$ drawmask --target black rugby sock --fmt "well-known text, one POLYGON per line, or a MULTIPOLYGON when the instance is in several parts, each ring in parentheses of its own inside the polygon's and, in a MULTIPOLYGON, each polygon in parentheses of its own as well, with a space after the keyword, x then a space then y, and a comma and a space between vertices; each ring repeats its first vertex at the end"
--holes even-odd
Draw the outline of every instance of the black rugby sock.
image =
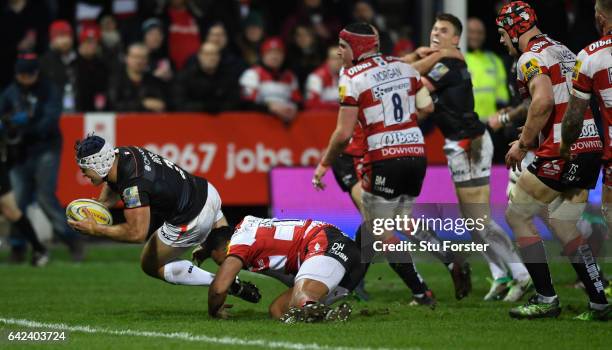
POLYGON ((524 263, 531 277, 537 292, 541 295, 547 297, 552 297, 556 295, 552 282, 550 273, 546 258, 545 248, 542 241, 539 240, 535 243, 531 243, 531 244, 519 247, 519 252, 524 263))
POLYGON ((28 218, 23 214, 19 220, 14 223, 14 224, 18 231, 32 246, 35 251, 40 252, 46 251, 46 249, 42 243, 39 240, 28 218))
POLYGON ((424 294, 429 288, 416 270, 413 263, 389 263, 390 266, 403 281, 411 290, 413 294, 424 294))

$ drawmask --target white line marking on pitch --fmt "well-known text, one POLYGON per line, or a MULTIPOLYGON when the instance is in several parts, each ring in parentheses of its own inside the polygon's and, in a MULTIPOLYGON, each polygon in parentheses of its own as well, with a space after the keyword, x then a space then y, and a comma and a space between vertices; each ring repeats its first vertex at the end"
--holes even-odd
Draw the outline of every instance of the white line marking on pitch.
MULTIPOLYGON (((193 342, 201 342, 205 343, 244 346, 257 346, 267 348, 298 350, 398 350, 387 348, 372 348, 368 347, 364 348, 340 347, 321 345, 314 343, 307 344, 278 341, 270 341, 259 339, 245 339, 230 337, 217 337, 202 335, 197 335, 185 332, 164 333, 162 332, 133 330, 129 329, 120 330, 116 330, 104 328, 98 328, 86 325, 70 325, 59 323, 46 323, 35 321, 22 319, 0 318, 0 322, 9 325, 16 325, 31 328, 39 328, 96 334, 100 334, 124 336, 131 336, 157 338, 175 339, 193 342)), ((410 348, 410 350, 418 350, 418 348, 410 348)))

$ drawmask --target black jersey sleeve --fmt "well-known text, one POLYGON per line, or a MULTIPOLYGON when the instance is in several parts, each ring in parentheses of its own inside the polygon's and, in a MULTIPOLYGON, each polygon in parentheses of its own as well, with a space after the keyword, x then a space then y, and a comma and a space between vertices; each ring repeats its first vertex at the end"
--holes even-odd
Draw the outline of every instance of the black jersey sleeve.
POLYGON ((131 181, 126 184, 123 189, 121 193, 121 197, 124 203, 125 208, 129 209, 147 206, 151 205, 150 204, 150 191, 147 185, 140 179, 133 179, 136 181, 131 181))
POLYGON ((442 59, 432 67, 432 68, 426 75, 427 80, 434 86, 436 90, 440 90, 450 85, 456 84, 458 80, 461 81, 460 70, 456 69, 454 62, 450 60, 446 59, 442 59))

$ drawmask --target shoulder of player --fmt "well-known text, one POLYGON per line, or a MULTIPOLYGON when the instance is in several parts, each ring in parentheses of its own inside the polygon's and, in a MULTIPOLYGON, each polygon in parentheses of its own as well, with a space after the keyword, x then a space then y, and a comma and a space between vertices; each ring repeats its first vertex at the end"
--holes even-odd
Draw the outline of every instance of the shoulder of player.
POLYGON ((525 52, 525 53, 530 52, 536 53, 540 53, 545 49, 551 46, 555 45, 559 45, 560 43, 552 39, 545 35, 540 36, 540 37, 533 39, 529 43, 525 52))
POLYGON ((581 52, 585 52, 588 56, 591 56, 600 51, 604 49, 612 47, 612 35, 607 35, 591 43, 584 48, 581 52))

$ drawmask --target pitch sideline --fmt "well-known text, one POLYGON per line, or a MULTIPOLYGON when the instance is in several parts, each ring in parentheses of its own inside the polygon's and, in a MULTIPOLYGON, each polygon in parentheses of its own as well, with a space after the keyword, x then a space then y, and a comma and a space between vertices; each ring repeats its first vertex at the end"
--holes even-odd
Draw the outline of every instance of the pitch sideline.
MULTIPOLYGON (((0 322, 9 325, 16 325, 31 328, 43 328, 47 329, 95 334, 99 334, 156 338, 177 339, 192 342, 200 342, 214 344, 245 346, 256 346, 268 348, 296 350, 400 350, 397 348, 372 348, 368 347, 362 348, 328 346, 315 343, 306 344, 302 343, 282 342, 270 341, 259 339, 245 339, 230 337, 214 337, 203 335, 196 335, 185 332, 177 332, 169 333, 150 331, 143 331, 127 329, 123 330, 116 330, 104 328, 98 328, 87 325, 70 325, 59 323, 46 323, 23 319, 4 318, 0 316, 0 322)), ((413 347, 414 348, 403 348, 409 350, 420 350, 413 347)))

